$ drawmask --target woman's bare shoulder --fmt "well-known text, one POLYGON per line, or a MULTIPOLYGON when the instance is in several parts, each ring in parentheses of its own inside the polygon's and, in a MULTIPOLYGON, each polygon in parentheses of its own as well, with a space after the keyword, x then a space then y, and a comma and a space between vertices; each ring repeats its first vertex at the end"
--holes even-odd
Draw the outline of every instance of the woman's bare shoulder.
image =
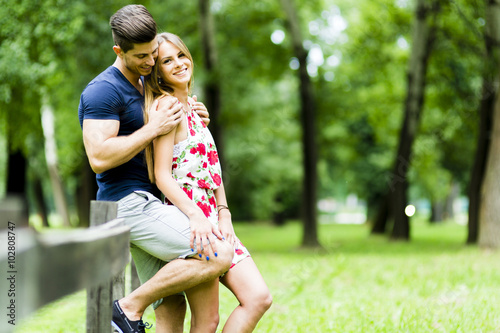
POLYGON ((177 98, 172 95, 167 94, 163 94, 165 95, 162 95, 157 98, 158 102, 158 108, 160 108, 166 105, 170 105, 173 104, 174 101, 177 101, 177 98))

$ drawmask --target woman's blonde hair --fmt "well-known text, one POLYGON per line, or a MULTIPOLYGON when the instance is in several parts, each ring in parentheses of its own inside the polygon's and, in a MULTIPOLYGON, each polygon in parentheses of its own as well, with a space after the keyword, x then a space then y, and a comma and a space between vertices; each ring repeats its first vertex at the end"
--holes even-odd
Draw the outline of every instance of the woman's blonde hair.
MULTIPOLYGON (((159 56, 153 67, 151 74, 145 77, 145 100, 143 112, 144 120, 144 124, 149 123, 149 116, 148 112, 156 99, 166 95, 173 96, 174 89, 161 77, 160 70, 159 56)), ((182 40, 176 34, 165 32, 157 35, 158 41, 158 46, 165 42, 169 42, 176 46, 191 62, 192 69, 194 66, 194 62, 189 50, 182 40)), ((154 166, 153 143, 151 142, 145 149, 145 157, 148 171, 148 175, 151 182, 155 184, 154 166)), ((188 84, 188 94, 191 94, 191 88, 193 81, 193 75, 191 75, 190 81, 188 84)))

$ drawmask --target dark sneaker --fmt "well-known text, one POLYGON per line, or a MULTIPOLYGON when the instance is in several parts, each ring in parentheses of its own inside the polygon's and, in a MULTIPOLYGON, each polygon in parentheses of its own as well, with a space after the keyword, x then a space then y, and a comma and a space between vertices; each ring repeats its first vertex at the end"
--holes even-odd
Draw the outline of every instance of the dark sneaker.
POLYGON ((113 310, 112 319, 111 323, 115 330, 120 333, 145 333, 145 328, 150 328, 153 326, 145 323, 141 319, 137 321, 130 321, 126 316, 122 310, 117 300, 113 301, 113 310))

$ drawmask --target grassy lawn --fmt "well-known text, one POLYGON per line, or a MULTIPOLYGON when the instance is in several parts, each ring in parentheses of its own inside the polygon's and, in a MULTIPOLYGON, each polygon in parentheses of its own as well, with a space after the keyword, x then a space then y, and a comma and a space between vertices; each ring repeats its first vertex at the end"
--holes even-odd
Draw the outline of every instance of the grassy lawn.
MULTIPOLYGON (((500 332, 500 253, 481 250, 476 247, 465 246, 466 228, 450 222, 432 226, 418 221, 412 221, 412 239, 410 243, 392 242, 383 237, 369 236, 369 229, 363 225, 321 225, 319 231, 323 250, 300 250, 301 228, 298 223, 291 223, 281 228, 266 225, 246 224, 236 224, 236 231, 242 241, 247 245, 269 286, 274 298, 274 304, 256 328, 256 332, 471 332, 500 332)), ((79 292, 43 308, 19 326, 15 333, 58 332, 85 332, 85 292, 79 292)), ((221 285, 221 327, 236 304, 236 299, 221 285)), ((154 315, 149 309, 144 320, 154 324, 154 315)), ((187 323, 185 332, 190 331, 187 323)))

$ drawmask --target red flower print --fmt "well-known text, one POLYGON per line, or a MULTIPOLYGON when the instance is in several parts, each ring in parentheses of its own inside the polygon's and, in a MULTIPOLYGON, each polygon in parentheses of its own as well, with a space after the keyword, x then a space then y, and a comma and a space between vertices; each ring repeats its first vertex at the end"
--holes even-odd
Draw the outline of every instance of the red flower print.
POLYGON ((208 152, 208 160, 210 164, 210 165, 214 165, 218 160, 218 156, 217 151, 213 150, 208 152))
POLYGON ((197 204, 201 209, 206 217, 209 217, 210 215, 211 210, 210 206, 206 204, 201 202, 197 202, 197 204))
POLYGON ((210 185, 209 184, 204 181, 206 180, 201 179, 199 180, 198 180, 197 184, 199 188, 201 188, 210 189, 210 185))
POLYGON ((202 154, 202 156, 206 154, 206 152, 205 145, 202 143, 198 143, 197 150, 198 151, 201 156, 202 154))
MULTIPOLYGON (((190 129, 190 134, 191 136, 195 136, 196 132, 192 129, 190 129)), ((196 150, 195 151, 196 153, 196 150)))
POLYGON ((238 255, 242 255, 244 252, 240 249, 235 249, 235 253, 238 255))
POLYGON ((192 174, 190 171, 187 175, 187 177, 193 178, 194 180, 195 176, 193 175, 192 174))
POLYGON ((216 186, 220 186, 221 182, 222 182, 221 178, 219 174, 215 173, 216 174, 211 174, 213 180, 216 185, 216 186))
POLYGON ((212 196, 209 198, 209 202, 211 206, 216 207, 216 203, 215 198, 216 197, 212 196))
POLYGON ((206 169, 208 165, 207 164, 205 161, 202 166, 203 169, 206 169))
POLYGON ((175 163, 173 164, 172 165, 172 169, 176 169, 178 166, 179 165, 175 163))
POLYGON ((184 191, 192 201, 193 198, 193 192, 191 188, 191 190, 187 190, 189 189, 185 187, 182 188, 184 191))
POLYGON ((196 147, 192 147, 190 150, 190 154, 194 154, 193 155, 197 153, 197 148, 196 147))

